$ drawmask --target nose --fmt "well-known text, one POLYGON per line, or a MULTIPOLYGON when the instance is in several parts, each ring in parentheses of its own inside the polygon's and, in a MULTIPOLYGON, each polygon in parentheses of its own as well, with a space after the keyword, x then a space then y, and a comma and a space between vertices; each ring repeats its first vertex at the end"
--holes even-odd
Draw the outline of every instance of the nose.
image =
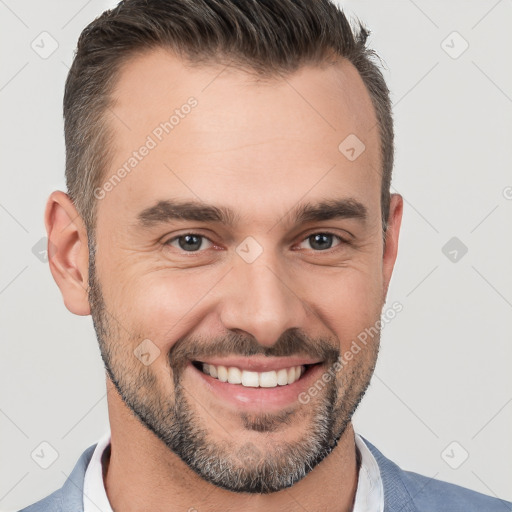
POLYGON ((308 315, 308 307, 293 287, 289 274, 280 266, 261 255, 256 262, 247 263, 241 259, 235 262, 234 267, 228 275, 222 293, 220 313, 221 322, 226 329, 245 332, 252 335, 262 346, 271 347, 288 328, 300 328, 307 330, 305 324, 308 315))

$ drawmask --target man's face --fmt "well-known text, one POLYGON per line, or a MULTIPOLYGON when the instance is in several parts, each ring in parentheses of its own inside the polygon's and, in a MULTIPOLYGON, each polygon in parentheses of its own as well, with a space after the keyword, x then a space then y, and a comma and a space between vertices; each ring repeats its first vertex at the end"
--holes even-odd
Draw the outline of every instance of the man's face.
POLYGON ((369 382, 377 356, 379 335, 337 371, 331 370, 338 357, 346 352, 359 334, 379 320, 389 280, 383 273, 382 221, 380 211, 380 165, 378 131, 370 99, 357 72, 348 62, 323 68, 304 67, 297 74, 268 82, 257 82, 241 71, 221 66, 191 68, 162 50, 132 59, 123 69, 108 117, 115 134, 112 165, 103 182, 118 174, 98 200, 95 258, 90 262, 91 309, 104 361, 120 396, 146 427, 205 480, 234 492, 276 492, 300 480, 330 453, 342 435, 369 382), (243 384, 226 382, 202 372, 202 361, 230 367, 276 371, 265 375, 228 370, 230 381, 240 375, 243 384), (352 151, 338 145, 349 136, 359 138, 366 148, 355 160, 361 146, 352 151), (295 383, 290 368, 308 362, 305 373, 295 383), (136 150, 138 155, 124 167, 130 172, 118 173, 136 150), (161 127, 175 113, 171 126, 161 127), (321 379, 329 370, 332 379, 321 379), (178 207, 193 202, 183 211, 178 207))

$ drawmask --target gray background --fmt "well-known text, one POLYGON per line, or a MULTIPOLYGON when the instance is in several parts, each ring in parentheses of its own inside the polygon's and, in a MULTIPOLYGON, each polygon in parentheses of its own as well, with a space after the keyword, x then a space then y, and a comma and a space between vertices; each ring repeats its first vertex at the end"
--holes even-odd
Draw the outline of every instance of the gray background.
MULTIPOLYGON (((375 1, 343 2, 346 12, 362 19, 372 29, 371 42, 388 66, 385 74, 393 94, 397 149, 393 188, 404 196, 405 206, 399 254, 387 302, 400 301, 404 310, 384 329, 380 360, 369 390, 354 419, 355 428, 403 468, 512 500, 512 385, 511 378, 512 258, 512 146, 511 142, 512 76, 510 65, 512 6, 511 1, 375 1)), ((61 486, 83 450, 97 440, 108 426, 104 374, 90 317, 76 317, 67 311, 39 248, 45 234, 43 220, 44 203, 52 189, 64 189, 64 146, 61 107, 64 83, 78 35, 88 22, 115 3, 97 0, 58 2, 0 0, 0 32, 3 63, 0 76, 2 181, 0 208, 2 235, 0 290, 2 354, 0 361, 0 510, 10 511, 33 502, 61 486), (59 454, 49 469, 42 469, 30 455, 41 452, 40 442, 48 442, 59 454), (51 55, 39 55, 52 49, 52 38, 59 46, 51 55)))

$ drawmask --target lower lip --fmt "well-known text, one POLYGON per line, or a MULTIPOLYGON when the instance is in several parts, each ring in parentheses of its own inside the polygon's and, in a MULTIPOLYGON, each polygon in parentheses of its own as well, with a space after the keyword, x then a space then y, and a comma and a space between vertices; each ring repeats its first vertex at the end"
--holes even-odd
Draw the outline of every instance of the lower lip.
POLYGON ((291 384, 272 388, 258 387, 246 387, 239 384, 232 384, 227 382, 223 382, 200 371, 192 363, 188 363, 188 367, 194 375, 202 384, 207 390, 217 396, 222 400, 233 405, 238 409, 247 410, 263 410, 267 411, 276 410, 299 403, 298 400, 300 394, 304 392, 320 378, 323 372, 323 364, 317 364, 307 368, 305 373, 298 380, 291 384))

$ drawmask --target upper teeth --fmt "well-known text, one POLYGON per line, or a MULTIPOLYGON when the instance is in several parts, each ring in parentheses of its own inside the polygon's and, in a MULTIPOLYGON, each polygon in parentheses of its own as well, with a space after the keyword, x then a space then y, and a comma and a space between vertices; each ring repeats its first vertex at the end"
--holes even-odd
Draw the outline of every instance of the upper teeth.
POLYGON ((305 366, 297 366, 264 372, 259 372, 243 370, 236 367, 228 367, 220 365, 216 366, 206 363, 202 363, 203 372, 223 382, 227 382, 233 384, 240 384, 247 387, 275 387, 278 385, 284 385, 291 384, 300 378, 305 370, 305 366))

